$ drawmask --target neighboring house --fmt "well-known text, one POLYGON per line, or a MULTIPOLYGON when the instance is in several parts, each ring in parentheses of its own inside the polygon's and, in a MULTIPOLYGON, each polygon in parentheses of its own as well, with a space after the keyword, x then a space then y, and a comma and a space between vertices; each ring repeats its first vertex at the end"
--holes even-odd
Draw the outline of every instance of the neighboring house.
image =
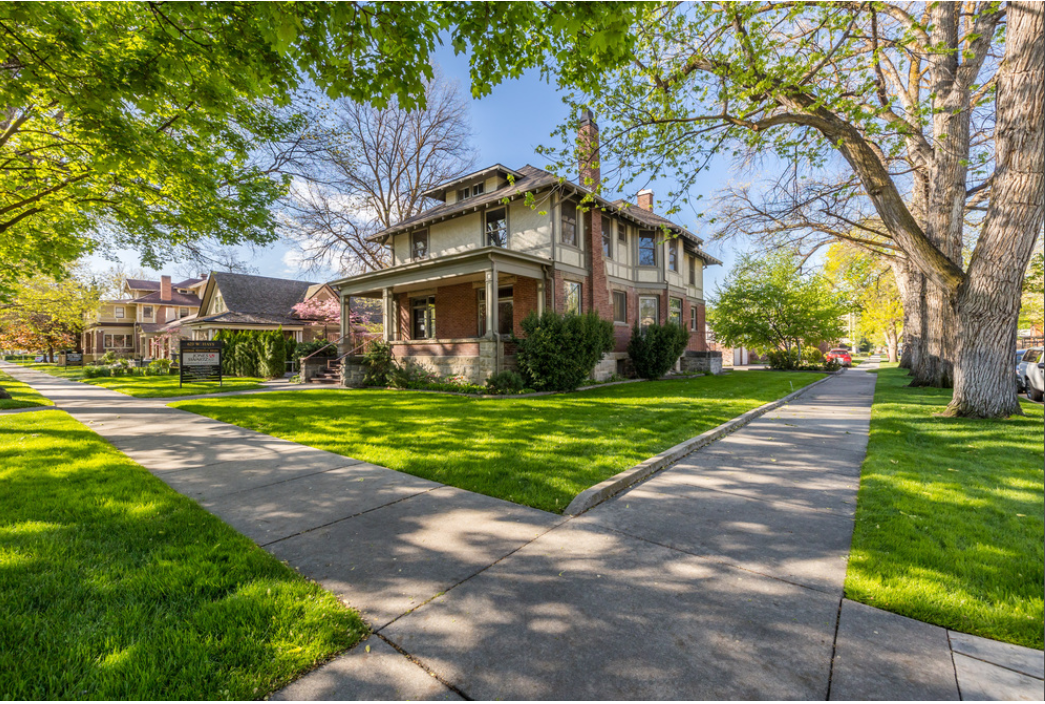
POLYGON ((150 358, 163 355, 161 345, 167 345, 163 331, 171 325, 196 313, 200 304, 198 289, 206 282, 206 278, 195 278, 173 283, 171 276, 163 275, 159 281, 136 279, 125 279, 121 299, 102 301, 97 312, 86 321, 82 339, 82 347, 87 361, 94 361, 110 350, 120 356, 150 358))
MULTIPOLYGON (((583 212, 579 202, 590 190, 574 182, 561 182, 555 175, 529 165, 516 170, 498 164, 434 188, 424 195, 441 203, 372 237, 390 249, 390 267, 331 282, 347 310, 353 297, 382 299, 385 339, 392 343, 394 355, 442 375, 462 375, 476 382, 514 364, 509 332, 521 336, 520 322, 532 311, 593 311, 616 324, 616 347, 595 370, 598 379, 626 371, 626 349, 633 325, 677 321, 691 330, 689 352, 706 354, 703 284, 703 267, 722 263, 701 250, 702 240, 681 226, 652 212, 653 193, 640 191, 637 205, 595 197, 597 209, 583 212), (537 208, 526 204, 526 193, 535 195, 537 208)), ((597 145, 598 128, 589 112, 584 117, 578 139, 597 145)), ((595 185, 600 178, 597 151, 588 166, 582 165, 579 182, 595 185)))
POLYGON ((267 330, 282 329, 285 335, 303 343, 319 338, 337 338, 339 327, 338 322, 307 320, 296 315, 293 309, 295 305, 311 299, 336 299, 337 295, 328 285, 316 283, 241 274, 212 272, 202 288, 199 312, 194 316, 178 321, 181 337, 199 340, 212 339, 219 330, 267 330))

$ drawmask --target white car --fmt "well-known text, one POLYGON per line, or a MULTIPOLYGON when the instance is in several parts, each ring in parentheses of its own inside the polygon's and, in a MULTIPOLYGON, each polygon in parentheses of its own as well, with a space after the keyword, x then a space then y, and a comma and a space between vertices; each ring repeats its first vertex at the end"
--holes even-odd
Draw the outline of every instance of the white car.
POLYGON ((1045 359, 1043 359, 1044 347, 1035 347, 1027 349, 1020 364, 1027 395, 1033 401, 1041 402, 1045 396, 1045 359))

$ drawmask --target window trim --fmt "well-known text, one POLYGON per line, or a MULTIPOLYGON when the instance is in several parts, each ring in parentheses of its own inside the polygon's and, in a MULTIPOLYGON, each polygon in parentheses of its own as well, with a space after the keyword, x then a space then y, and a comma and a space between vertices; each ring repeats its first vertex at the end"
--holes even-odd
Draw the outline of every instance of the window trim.
POLYGON ((142 306, 142 315, 143 319, 152 319, 155 315, 155 311, 154 307, 149 305, 142 306))
POLYGON ((581 213, 578 213, 577 204, 570 200, 565 200, 560 203, 559 216, 559 243, 565 246, 580 249, 578 243, 579 235, 578 220, 581 213), (573 208, 573 242, 565 240, 565 207, 573 208))
POLYGON ((121 319, 126 318, 126 311, 124 306, 114 306, 114 318, 121 319))
POLYGON ((688 282, 690 286, 695 286, 696 256, 690 255, 688 259, 688 282))
POLYGON ((684 312, 684 302, 682 298, 669 296, 668 315, 668 322, 675 322, 675 318, 673 309, 673 305, 677 302, 678 306, 678 314, 677 323, 680 327, 684 326, 683 314, 684 312))
POLYGON ((435 333, 436 323, 435 296, 433 295, 410 298, 410 340, 429 340, 436 339, 435 333), (422 308, 424 309, 424 314, 425 336, 421 337, 417 336, 416 322, 417 324, 416 311, 422 308))
POLYGON ((679 245, 680 243, 678 239, 671 239, 667 241, 668 243, 668 261, 669 269, 675 273, 679 273, 679 245))
POLYGON ((626 245, 628 240, 627 235, 627 225, 618 219, 617 224, 617 239, 619 243, 626 245))
POLYGON ((659 325, 659 316, 660 296, 655 294, 653 295, 640 295, 638 298, 638 309, 637 313, 638 317, 637 321, 641 330, 645 330, 648 326, 643 324, 642 319, 643 300, 651 300, 655 302, 654 310, 656 314, 652 324, 659 325))
POLYGON ((615 290, 612 292, 613 308, 613 322, 618 323, 627 324, 627 291, 615 290), (622 315, 618 316, 618 298, 622 304, 620 307, 622 315))
POLYGON ((509 215, 509 211, 507 205, 499 205, 496 207, 490 207, 483 211, 483 216, 481 221, 483 242, 486 247, 496 246, 502 249, 510 249, 511 241, 509 215), (488 215, 499 210, 503 210, 504 214, 504 238, 505 242, 503 246, 499 245, 491 244, 487 224, 488 215))
POLYGON ((696 305, 691 305, 690 326, 690 332, 697 332, 698 328, 698 309, 696 305))
POLYGON ((568 314, 572 313, 578 315, 583 315, 583 283, 568 280, 564 282, 564 300, 563 313, 568 314), (576 310, 571 310, 571 290, 576 290, 576 310))
POLYGON ((600 220, 602 228, 602 250, 604 258, 613 259, 613 251, 612 220, 604 214, 600 214, 600 220))

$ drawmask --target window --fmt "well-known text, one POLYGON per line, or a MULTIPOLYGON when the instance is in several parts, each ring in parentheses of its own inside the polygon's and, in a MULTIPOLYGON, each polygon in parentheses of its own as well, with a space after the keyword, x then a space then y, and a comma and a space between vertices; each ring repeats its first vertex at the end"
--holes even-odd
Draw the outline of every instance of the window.
POLYGON ((411 299, 412 319, 412 328, 411 339, 435 339, 435 296, 411 299))
POLYGON ((627 239, 626 226, 623 222, 619 221, 617 223, 618 230, 617 239, 618 237, 618 242, 627 245, 627 239))
POLYGON ((421 259, 426 257, 429 251, 428 242, 428 230, 421 230, 411 234, 411 255, 413 259, 421 259))
POLYGON ((582 284, 575 282, 565 282, 565 298, 564 313, 582 314, 582 284))
POLYGON ((601 216, 602 240, 603 253, 605 257, 610 258, 612 257, 612 227, 611 220, 605 216, 601 216))
POLYGON ((627 323, 627 297, 625 292, 621 291, 613 291, 613 308, 614 322, 627 323))
POLYGON ((104 337, 104 347, 107 349, 127 349, 133 347, 133 335, 113 334, 106 334, 104 337))
POLYGON ((650 231, 640 231, 639 236, 639 265, 644 266, 657 266, 657 245, 655 232, 650 231))
POLYGON ((671 270, 677 272, 679 271, 679 263, 678 259, 679 255, 678 248, 679 240, 672 240, 668 242, 669 264, 671 270))
POLYGON ((125 317, 125 308, 121 306, 115 306, 114 309, 114 314, 115 318, 121 319, 125 317))
POLYGON ((696 260, 696 256, 690 256, 688 260, 688 280, 690 285, 696 285, 695 276, 696 266, 695 264, 696 260))
POLYGON ((508 235, 506 209, 500 208, 485 212, 485 223, 486 245, 504 248, 508 248, 508 235))
POLYGON ((683 310, 683 303, 681 298, 669 298, 669 322, 673 323, 681 327, 683 324, 682 314, 683 310))
POLYGON ((479 183, 458 190, 458 201, 464 200, 468 198, 483 194, 485 190, 484 183, 479 183))
POLYGON ((152 306, 143 306, 143 318, 148 319, 153 318, 154 312, 152 306))
POLYGON ((561 243, 576 247, 577 245, 577 213, 575 204, 569 201, 561 203, 561 243))
POLYGON ((639 320, 640 326, 643 330, 650 325, 659 324, 659 296, 639 296, 639 320))
POLYGON ((189 314, 189 309, 186 307, 180 307, 178 313, 178 317, 181 318, 187 317, 189 314))
POLYGON ((691 306, 691 314, 690 329, 695 332, 698 331, 698 310, 696 306, 691 306))
MULTIPOLYGON (((498 333, 504 335, 512 334, 514 328, 513 305, 513 287, 501 287, 498 292, 498 333)), ((478 322, 478 336, 483 337, 487 332, 485 289, 478 289, 477 294, 478 322)))

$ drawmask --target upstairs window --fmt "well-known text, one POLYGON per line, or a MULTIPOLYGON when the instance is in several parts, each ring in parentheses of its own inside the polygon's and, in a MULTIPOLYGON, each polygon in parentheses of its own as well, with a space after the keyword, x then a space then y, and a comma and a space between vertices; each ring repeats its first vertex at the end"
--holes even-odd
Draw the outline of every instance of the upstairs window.
POLYGON ((478 183, 458 190, 458 201, 464 200, 485 193, 485 183, 478 183))
POLYGON ((485 212, 485 225, 486 245, 504 248, 508 248, 508 231, 506 209, 501 208, 485 212))
POLYGON ((612 226, 611 221, 607 216, 601 216, 602 240, 603 253, 606 258, 612 258, 612 226))
POLYGON ((422 259, 428 256, 429 249, 428 242, 428 230, 421 230, 411 234, 411 257, 414 259, 422 259))
POLYGON ((181 307, 183 308, 179 308, 178 315, 179 318, 183 318, 188 316, 189 314, 189 309, 186 307, 181 307))
POLYGON ((152 319, 154 315, 153 306, 143 306, 143 318, 148 319, 152 319))
POLYGON ((678 256, 679 258, 678 245, 680 243, 676 240, 668 241, 669 265, 671 270, 677 272, 679 271, 679 265, 678 256))
POLYGON ((639 236, 639 265, 644 266, 657 266, 657 247, 656 234, 652 231, 640 231, 639 236))
POLYGON ((411 299, 412 322, 411 339, 435 339, 435 296, 429 296, 420 298, 411 299))
POLYGON ((696 285, 696 278, 695 274, 696 268, 695 261, 696 263, 696 256, 690 256, 688 262, 688 279, 690 285, 696 285))
POLYGON ((621 221, 617 222, 618 231, 617 238, 619 243, 626 245, 627 243, 627 238, 626 225, 621 221))
POLYGON ((561 208, 561 239, 562 243, 568 245, 577 247, 577 212, 575 204, 567 201, 562 203, 561 208))
POLYGON ((121 306, 115 306, 114 309, 114 318, 121 319, 125 317, 125 308, 121 306))
POLYGON ((577 282, 565 282, 565 302, 564 313, 582 314, 582 285, 577 282))

